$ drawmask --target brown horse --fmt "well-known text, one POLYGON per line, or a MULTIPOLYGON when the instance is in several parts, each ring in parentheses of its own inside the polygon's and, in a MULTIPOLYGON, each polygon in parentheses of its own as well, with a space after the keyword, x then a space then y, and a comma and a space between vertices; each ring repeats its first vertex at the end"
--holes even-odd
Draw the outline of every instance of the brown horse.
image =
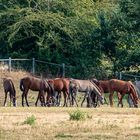
MULTIPOLYGON (((102 80, 92 79, 93 82, 100 88, 101 92, 107 94, 105 93, 109 93, 109 80, 102 80)), ((118 92, 117 91, 118 103, 120 99, 121 98, 121 94, 118 92)), ((103 99, 105 99, 105 103, 108 104, 106 98, 103 99)), ((121 105, 122 106, 123 106, 122 102, 121 105)), ((119 104, 118 105, 119 107, 119 104)))
POLYGON ((11 102, 13 102, 13 106, 16 106, 16 92, 13 82, 11 78, 3 78, 3 86, 5 94, 4 106, 6 106, 7 95, 9 91, 10 101, 10 105, 11 107, 11 102))
MULTIPOLYGON (((112 101, 114 91, 119 92, 121 96, 120 97, 118 105, 121 104, 122 104, 122 100, 123 96, 127 93, 129 94, 133 102, 135 107, 138 107, 138 103, 139 99, 137 93, 133 84, 131 83, 133 82, 120 80, 115 79, 111 79, 109 82, 109 88, 110 96, 109 94, 110 105, 113 106, 113 99, 112 101)), ((123 108, 123 105, 122 106, 123 108)))
POLYGON ((37 106, 38 99, 42 97, 43 97, 44 106, 46 106, 45 101, 45 94, 42 93, 46 92, 50 95, 53 90, 53 87, 45 80, 40 79, 35 77, 27 77, 29 76, 22 78, 20 81, 20 90, 23 91, 22 96, 22 106, 24 106, 24 97, 26 101, 26 105, 29 106, 27 98, 28 93, 29 89, 33 91, 39 91, 39 92, 36 103, 34 104, 37 106), (41 86, 42 84, 42 88, 41 86))
POLYGON ((52 84, 54 88, 54 91, 57 92, 56 99, 57 97, 57 103, 55 104, 60 105, 61 92, 63 92, 64 100, 64 105, 62 106, 68 106, 67 103, 67 101, 69 97, 69 79, 67 78, 55 78, 57 79, 52 79, 48 80, 49 83, 53 83, 52 84))

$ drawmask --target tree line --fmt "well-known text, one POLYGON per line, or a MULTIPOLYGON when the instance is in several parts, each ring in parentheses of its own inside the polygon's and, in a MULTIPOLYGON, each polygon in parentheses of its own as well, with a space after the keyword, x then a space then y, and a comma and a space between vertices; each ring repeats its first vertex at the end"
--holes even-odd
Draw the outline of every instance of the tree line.
POLYGON ((34 58, 48 62, 59 63, 64 63, 76 67, 77 71, 71 76, 84 78, 97 76, 101 77, 99 71, 110 71, 113 75, 117 71, 130 71, 134 70, 139 71, 140 57, 140 19, 140 0, 116 0, 112 1, 108 0, 1 0, 0 5, 0 58, 5 58, 9 57, 16 58, 34 58))

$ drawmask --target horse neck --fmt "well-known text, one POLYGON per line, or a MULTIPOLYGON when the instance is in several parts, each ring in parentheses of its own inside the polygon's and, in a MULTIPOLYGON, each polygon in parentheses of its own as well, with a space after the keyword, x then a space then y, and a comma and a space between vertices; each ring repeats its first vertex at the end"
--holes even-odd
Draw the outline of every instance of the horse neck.
POLYGON ((134 85, 131 84, 130 88, 132 95, 135 100, 138 100, 138 95, 134 86, 134 85))

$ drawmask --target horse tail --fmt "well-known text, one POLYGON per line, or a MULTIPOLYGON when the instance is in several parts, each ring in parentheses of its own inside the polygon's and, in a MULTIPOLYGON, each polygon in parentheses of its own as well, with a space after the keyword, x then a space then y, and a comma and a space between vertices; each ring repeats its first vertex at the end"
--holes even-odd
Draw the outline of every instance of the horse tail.
POLYGON ((23 80, 22 78, 20 81, 20 90, 23 91, 24 91, 23 80))
POLYGON ((16 92, 14 84, 12 80, 10 79, 11 86, 14 93, 16 94, 16 92))
POLYGON ((54 85, 53 82, 48 82, 50 93, 52 93, 52 96, 56 96, 55 95, 54 85))

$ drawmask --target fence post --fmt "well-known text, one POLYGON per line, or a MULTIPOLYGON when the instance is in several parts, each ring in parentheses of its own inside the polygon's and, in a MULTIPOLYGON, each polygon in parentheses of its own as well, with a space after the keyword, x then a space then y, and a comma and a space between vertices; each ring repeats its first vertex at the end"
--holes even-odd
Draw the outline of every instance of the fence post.
POLYGON ((9 72, 11 72, 11 57, 9 57, 9 72))
POLYGON ((32 73, 35 74, 35 58, 33 58, 32 61, 32 73))
POLYGON ((62 63, 62 77, 65 77, 65 63, 62 63))
POLYGON ((122 72, 120 72, 119 74, 119 78, 121 81, 122 77, 122 72))

